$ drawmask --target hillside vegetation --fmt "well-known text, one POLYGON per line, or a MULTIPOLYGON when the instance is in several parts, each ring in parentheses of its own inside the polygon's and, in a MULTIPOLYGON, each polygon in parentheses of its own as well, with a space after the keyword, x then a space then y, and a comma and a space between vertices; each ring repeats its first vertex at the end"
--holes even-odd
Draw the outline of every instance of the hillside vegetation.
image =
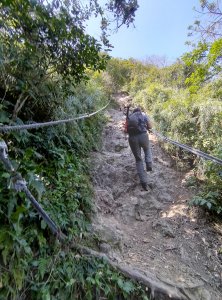
MULTIPOLYGON (((222 130, 222 100, 221 96, 222 80, 219 74, 214 80, 207 81, 199 85, 198 89, 194 88, 194 84, 189 76, 189 66, 185 65, 186 60, 184 57, 185 63, 183 60, 179 60, 173 65, 162 68, 131 59, 129 60, 112 59, 108 64, 107 71, 110 76, 114 86, 127 92, 131 95, 133 105, 140 105, 151 117, 154 122, 154 128, 165 136, 174 140, 205 152, 219 158, 222 158, 222 146, 221 142, 222 130)), ((192 168, 194 176, 190 180, 190 184, 196 186, 200 185, 203 190, 193 201, 194 204, 201 205, 220 214, 222 210, 222 194, 221 185, 222 181, 221 172, 221 166, 206 160, 201 159, 194 155, 168 143, 164 143, 163 146, 174 158, 178 166, 185 168, 192 168)))
MULTIPOLYGON (((0 3, 0 121, 1 125, 18 125, 62 119, 66 119, 95 111, 109 102, 114 92, 124 90, 132 96, 134 104, 142 105, 155 121, 155 128, 167 136, 216 156, 222 158, 221 136, 222 104, 222 80, 219 73, 206 82, 202 75, 197 82, 192 81, 193 65, 190 65, 192 54, 172 65, 163 68, 133 60, 109 59, 100 42, 85 33, 85 22, 91 14, 100 15, 103 21, 102 32, 103 44, 105 48, 109 48, 106 32, 108 22, 96 1, 90 1, 90 5, 83 8, 80 1, 52 1, 45 6, 42 1, 6 0, 0 3)), ((17 192, 12 189, 13 178, 0 162, 0 299, 74 299, 98 299, 103 296, 109 299, 148 299, 145 289, 112 269, 105 261, 82 255, 75 249, 71 249, 69 242, 96 247, 96 238, 91 234, 90 220, 93 205, 92 201, 93 195, 89 173, 90 167, 88 158, 91 150, 100 150, 101 132, 106 121, 104 115, 100 113, 90 118, 66 124, 37 129, 0 132, 0 139, 5 141, 8 147, 8 156, 15 170, 26 180, 28 188, 57 225, 68 237, 68 241, 64 243, 59 242, 33 208, 23 192, 17 192)), ((182 167, 186 166, 195 170, 191 184, 201 184, 204 188, 202 194, 195 199, 193 203, 203 205, 217 213, 222 211, 221 167, 209 162, 203 161, 170 145, 163 145, 177 160, 182 167)), ((116 17, 117 27, 123 24, 128 25, 133 21, 138 1, 107 1, 109 11, 116 17)), ((206 74, 212 70, 208 68, 206 74)))

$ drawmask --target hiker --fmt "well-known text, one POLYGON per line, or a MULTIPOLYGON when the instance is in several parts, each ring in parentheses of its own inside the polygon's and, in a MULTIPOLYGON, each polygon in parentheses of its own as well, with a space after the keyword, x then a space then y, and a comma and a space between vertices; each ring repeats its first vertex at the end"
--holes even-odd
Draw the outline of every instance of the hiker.
POLYGON ((144 169, 143 161, 141 153, 141 149, 143 149, 145 158, 146 167, 146 171, 152 171, 152 156, 149 139, 147 131, 151 129, 152 127, 149 117, 140 110, 142 109, 138 107, 133 110, 133 112, 127 119, 127 132, 129 135, 129 139, 128 139, 131 150, 135 158, 137 171, 140 181, 142 188, 147 191, 148 190, 147 185, 147 174, 144 169))

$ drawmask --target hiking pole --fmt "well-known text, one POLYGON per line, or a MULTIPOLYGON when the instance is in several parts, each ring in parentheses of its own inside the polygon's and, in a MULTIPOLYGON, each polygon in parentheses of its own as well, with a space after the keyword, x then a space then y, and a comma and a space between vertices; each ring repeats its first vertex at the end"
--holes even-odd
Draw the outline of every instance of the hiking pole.
POLYGON ((125 109, 126 107, 126 110, 124 114, 126 115, 126 117, 124 125, 124 133, 127 134, 128 132, 128 126, 129 112, 130 105, 127 106, 123 108, 125 109))

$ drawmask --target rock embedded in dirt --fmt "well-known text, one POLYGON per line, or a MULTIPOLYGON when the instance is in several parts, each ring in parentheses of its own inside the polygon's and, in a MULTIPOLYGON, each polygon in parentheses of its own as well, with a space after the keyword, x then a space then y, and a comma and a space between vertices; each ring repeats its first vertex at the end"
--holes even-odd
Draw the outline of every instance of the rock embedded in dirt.
POLYGON ((108 254, 110 252, 111 248, 111 246, 109 244, 105 243, 100 243, 99 248, 101 252, 108 254))
POLYGON ((163 235, 164 236, 174 238, 175 236, 175 234, 173 228, 166 222, 168 221, 162 220, 157 220, 155 221, 154 221, 152 225, 153 229, 154 229, 162 233, 163 235))

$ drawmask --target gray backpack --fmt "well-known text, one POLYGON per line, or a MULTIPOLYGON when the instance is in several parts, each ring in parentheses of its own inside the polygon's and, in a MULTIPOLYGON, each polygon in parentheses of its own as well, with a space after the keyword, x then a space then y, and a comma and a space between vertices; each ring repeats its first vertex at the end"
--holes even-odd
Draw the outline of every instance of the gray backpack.
POLYGON ((136 113, 132 113, 128 118, 127 123, 127 130, 129 134, 136 134, 144 132, 148 131, 147 130, 147 123, 144 116, 142 112, 134 112, 136 113))

